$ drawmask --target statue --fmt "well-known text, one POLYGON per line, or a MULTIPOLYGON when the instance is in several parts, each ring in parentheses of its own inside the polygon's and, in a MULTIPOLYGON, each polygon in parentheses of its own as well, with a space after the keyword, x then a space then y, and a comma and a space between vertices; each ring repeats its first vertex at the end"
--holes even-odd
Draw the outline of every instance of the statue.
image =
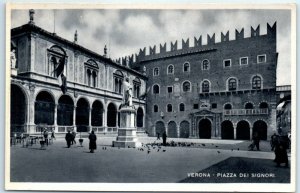
POLYGON ((30 9, 29 12, 29 17, 30 21, 29 22, 30 24, 34 24, 34 18, 35 10, 34 9, 30 9))
POLYGON ((10 56, 11 68, 16 68, 16 60, 17 62, 16 56, 15 49, 13 49, 10 54, 10 56))
POLYGON ((121 105, 126 106, 132 106, 132 86, 129 81, 129 79, 127 76, 123 82, 124 93, 123 94, 123 104, 121 105))

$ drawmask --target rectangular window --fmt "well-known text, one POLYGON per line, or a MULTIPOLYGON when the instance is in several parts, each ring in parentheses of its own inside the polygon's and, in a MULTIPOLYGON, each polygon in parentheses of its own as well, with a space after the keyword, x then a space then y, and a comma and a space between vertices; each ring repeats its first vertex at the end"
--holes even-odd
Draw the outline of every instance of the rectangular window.
POLYGON ((211 105, 212 109, 216 109, 217 107, 217 103, 212 103, 212 107, 211 105))
POLYGON ((231 67, 231 59, 225 59, 227 60, 223 60, 223 65, 226 69, 226 67, 231 67))
POLYGON ((248 65, 248 57, 241 57, 240 60, 240 65, 248 65))
POLYGON ((173 91, 173 87, 172 86, 168 86, 167 88, 167 92, 170 93, 174 92, 173 91))
POLYGON ((193 107, 195 109, 199 109, 199 104, 194 104, 193 107))
POLYGON ((258 55, 257 58, 257 63, 265 63, 266 61, 266 54, 262 55, 258 55))

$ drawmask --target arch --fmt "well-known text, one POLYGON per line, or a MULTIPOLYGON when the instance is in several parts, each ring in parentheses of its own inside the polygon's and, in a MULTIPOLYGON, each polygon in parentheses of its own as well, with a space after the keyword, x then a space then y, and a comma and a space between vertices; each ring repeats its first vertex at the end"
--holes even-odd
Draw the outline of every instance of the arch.
POLYGON ((137 124, 136 122, 137 127, 143 127, 144 125, 143 126, 144 114, 143 110, 140 106, 137 111, 137 119, 136 117, 137 124))
POLYGON ((180 103, 179 107, 179 111, 185 111, 185 104, 184 103, 180 103))
POLYGON ((262 102, 259 104, 259 108, 264 109, 268 108, 268 103, 266 102, 262 102))
POLYGON ((191 82, 187 80, 182 83, 182 88, 183 92, 191 92, 191 82))
POLYGON ((173 111, 172 104, 167 104, 167 112, 172 112, 173 111))
POLYGON ((112 103, 109 103, 108 107, 107 108, 107 126, 110 127, 114 127, 118 126, 116 125, 117 121, 116 123, 117 115, 117 110, 116 106, 112 103))
POLYGON ((180 138, 189 138, 190 123, 189 122, 184 120, 184 122, 183 120, 180 124, 180 138))
POLYGON ((26 120, 27 114, 27 109, 28 111, 27 104, 28 103, 27 101, 28 99, 26 94, 24 90, 21 86, 15 84, 11 84, 10 105, 10 116, 11 132, 25 132, 25 129, 22 127, 17 127, 23 125, 28 121, 26 120))
POLYGON ((200 120, 198 125, 199 133, 199 138, 204 139, 210 139, 211 137, 212 124, 210 120, 206 118, 200 120))
POLYGON ((189 62, 185 62, 183 65, 183 72, 190 72, 190 63, 189 62))
POLYGON ((58 54, 62 55, 66 55, 66 54, 65 50, 61 47, 57 45, 53 45, 50 49, 52 51, 57 53, 58 54))
POLYGON ((88 59, 85 64, 87 65, 98 69, 99 68, 98 65, 96 61, 92 59, 88 59))
POLYGON ((165 133, 165 126, 163 122, 161 121, 157 121, 155 125, 155 128, 156 134, 160 134, 161 137, 164 131, 165 133))
POLYGON ((103 114, 104 110, 102 102, 98 100, 95 100, 92 105, 91 120, 91 125, 94 126, 103 126, 103 114))
POLYGON ((201 92, 206 93, 206 92, 210 92, 211 84, 209 80, 206 79, 202 81, 201 86, 201 92))
POLYGON ((89 103, 85 98, 81 98, 77 101, 76 110, 76 121, 77 131, 80 132, 88 132, 89 130, 89 116, 90 112, 89 103))
POLYGON ((153 76, 159 76, 159 68, 157 67, 156 66, 153 70, 153 76))
POLYGON ((115 70, 114 75, 118 75, 119 76, 124 77, 123 73, 119 70, 115 70))
POLYGON ((34 123, 37 124, 42 124, 53 125, 54 123, 54 118, 55 102, 53 97, 49 92, 45 91, 40 91, 37 95, 35 100, 34 123))
POLYGON ((158 110, 158 105, 154 105, 153 108, 153 112, 158 112, 159 108, 158 110))
POLYGON ((170 121, 168 124, 168 132, 167 136, 170 138, 178 138, 177 131, 177 125, 174 121, 170 121))
POLYGON ((229 77, 231 78, 228 78, 226 82, 227 84, 227 91, 236 91, 238 88, 238 79, 234 77, 229 77))
POLYGON ((253 133, 252 131, 253 135, 256 131, 257 132, 260 139, 263 140, 267 140, 267 129, 268 127, 266 122, 262 120, 257 120, 259 121, 254 122, 253 127, 253 133))
POLYGON ((234 139, 234 130, 233 123, 231 121, 227 120, 226 120, 222 122, 221 125, 221 138, 224 139, 234 139))
POLYGON ((59 99, 58 101, 57 114, 57 124, 60 125, 69 126, 73 125, 73 118, 74 104, 73 100, 70 96, 66 95, 62 95, 59 99))
POLYGON ((154 84, 156 85, 153 85, 153 90, 152 88, 153 94, 159 94, 160 92, 160 88, 158 84, 154 84))
POLYGON ((236 134, 236 139, 241 140, 250 140, 250 127, 248 122, 244 120, 242 120, 237 123, 236 134))
POLYGON ((201 70, 209 70, 210 68, 210 61, 208 59, 204 59, 202 62, 201 68, 203 69, 201 70))
POLYGON ((246 104, 245 102, 244 108, 247 109, 253 109, 254 107, 253 103, 251 102, 247 102, 246 104))
POLYGON ((224 105, 224 109, 227 110, 231 110, 232 108, 232 104, 230 103, 225 103, 224 105))
POLYGON ((170 64, 169 66, 168 64, 167 70, 167 74, 174 74, 174 65, 170 64))
POLYGON ((251 77, 251 81, 252 89, 262 89, 263 87, 263 81, 262 76, 257 74, 258 75, 254 75, 251 77))

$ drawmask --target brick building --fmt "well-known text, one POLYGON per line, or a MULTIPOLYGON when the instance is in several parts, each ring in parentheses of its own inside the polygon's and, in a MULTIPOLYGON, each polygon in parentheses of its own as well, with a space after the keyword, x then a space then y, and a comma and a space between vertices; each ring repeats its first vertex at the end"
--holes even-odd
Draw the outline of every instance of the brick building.
POLYGON ((118 110, 121 104, 123 94, 122 83, 125 77, 129 77, 132 81, 134 85, 134 92, 133 103, 137 111, 137 121, 136 125, 139 131, 143 131, 145 119, 145 100, 139 98, 140 93, 145 90, 146 80, 146 76, 124 65, 119 64, 104 56, 91 51, 77 44, 77 31, 74 36, 74 42, 69 41, 54 34, 44 30, 34 24, 33 11, 31 9, 31 17, 29 23, 11 30, 11 112, 10 116, 12 132, 26 132, 31 134, 40 133, 43 128, 53 129, 58 133, 64 133, 68 130, 74 130, 85 132, 93 130, 99 133, 116 133, 119 123, 118 110))
POLYGON ((202 37, 194 39, 194 46, 190 46, 190 39, 182 40, 182 48, 178 49, 177 42, 171 42, 170 50, 166 50, 166 43, 160 46, 160 50, 156 53, 156 46, 150 47, 148 55, 145 48, 141 49, 135 60, 131 65, 136 70, 145 71, 148 77, 147 86, 147 94, 146 127, 150 135, 154 136, 158 133, 166 131, 169 137, 196 138, 241 139, 251 139, 253 132, 259 132, 262 139, 267 139, 276 129, 276 71, 278 54, 276 50, 276 22, 273 26, 267 25, 267 34, 261 35, 259 26, 255 29, 251 28, 251 37, 244 37, 244 29, 235 32, 235 40, 229 40, 229 31, 225 34, 221 33, 221 42, 215 42, 215 33, 211 36, 207 35, 207 44, 202 46, 202 37))

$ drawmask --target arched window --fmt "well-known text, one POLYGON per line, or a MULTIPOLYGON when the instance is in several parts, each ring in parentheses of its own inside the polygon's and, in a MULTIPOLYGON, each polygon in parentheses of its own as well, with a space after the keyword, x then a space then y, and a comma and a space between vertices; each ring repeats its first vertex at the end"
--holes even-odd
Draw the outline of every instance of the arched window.
POLYGON ((122 94, 122 86, 124 77, 122 72, 118 70, 113 74, 114 78, 114 92, 119 93, 117 94, 122 94))
POLYGON ((249 102, 245 104, 245 109, 253 109, 254 108, 252 103, 249 102))
POLYGON ((99 69, 98 65, 95 60, 90 59, 84 63, 86 73, 85 77, 86 76, 85 84, 87 84, 89 86, 93 87, 97 87, 97 84, 98 80, 97 76, 99 69))
POLYGON ((262 102, 261 104, 260 102, 259 108, 268 108, 268 104, 266 102, 262 102))
POLYGON ((158 112, 158 105, 154 105, 153 107, 153 111, 156 112, 158 112))
POLYGON ((185 81, 183 84, 183 91, 186 92, 190 92, 191 90, 191 83, 189 81, 185 81))
POLYGON ((261 77, 257 76, 254 76, 252 79, 252 89, 261 89, 262 85, 261 84, 261 77))
POLYGON ((56 78, 63 74, 66 76, 67 76, 67 67, 66 69, 67 61, 67 57, 66 53, 64 49, 56 45, 55 45, 48 49, 47 48, 48 66, 48 75, 56 78))
POLYGON ((227 110, 231 110, 232 109, 232 105, 228 103, 224 105, 224 109, 227 110))
POLYGON ((156 84, 157 85, 153 85, 153 94, 159 94, 160 90, 158 85, 156 84))
POLYGON ((210 92, 210 85, 209 81, 206 80, 202 82, 202 91, 203 93, 208 92, 210 92))
POLYGON ((167 74, 174 74, 174 66, 173 65, 169 65, 167 69, 167 74))
POLYGON ((153 69, 153 76, 159 76, 159 68, 157 67, 153 69))
POLYGON ((185 106, 182 102, 179 106, 179 111, 185 111, 185 106))
POLYGON ((183 66, 183 72, 190 72, 190 64, 187 62, 185 62, 183 66))
POLYGON ((167 106, 167 112, 172 112, 172 106, 173 105, 169 104, 167 106))
POLYGON ((237 90, 237 80, 234 78, 230 78, 228 81, 228 89, 229 91, 233 91, 237 90))
POLYGON ((141 97, 140 96, 140 91, 141 83, 140 79, 136 77, 133 81, 133 88, 134 86, 133 91, 133 96, 137 98, 141 97))
POLYGON ((207 60, 203 60, 202 65, 202 70, 209 70, 210 68, 210 64, 209 60, 205 59, 207 60))

